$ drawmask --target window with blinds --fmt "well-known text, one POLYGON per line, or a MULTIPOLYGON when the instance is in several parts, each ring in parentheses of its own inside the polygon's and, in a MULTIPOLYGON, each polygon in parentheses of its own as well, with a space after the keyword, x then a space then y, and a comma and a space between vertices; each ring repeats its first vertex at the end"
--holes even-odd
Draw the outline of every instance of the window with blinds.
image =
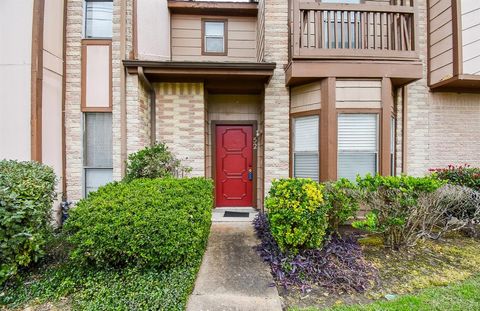
POLYGON ((338 114, 338 177, 348 179, 354 181, 358 174, 362 176, 368 173, 374 174, 377 172, 378 154, 378 114, 338 114))
POLYGON ((318 116, 310 116, 306 117, 293 118, 293 150, 294 148, 293 157, 293 173, 294 177, 307 178, 318 181, 319 179, 319 150, 318 146, 319 120, 318 116))
POLYGON ((100 186, 112 181, 113 166, 112 161, 112 151, 113 147, 112 140, 112 113, 102 113, 84 113, 84 159, 85 181, 85 196, 91 191, 95 191, 100 186))

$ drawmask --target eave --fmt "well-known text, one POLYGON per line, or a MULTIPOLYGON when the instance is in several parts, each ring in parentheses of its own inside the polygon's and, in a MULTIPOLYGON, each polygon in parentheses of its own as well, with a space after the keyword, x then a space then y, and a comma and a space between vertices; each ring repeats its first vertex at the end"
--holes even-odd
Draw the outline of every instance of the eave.
POLYGON ((286 85, 296 85, 319 79, 328 77, 347 78, 391 78, 394 86, 401 86, 412 82, 421 79, 423 74, 422 69, 422 63, 419 61, 387 61, 365 60, 295 60, 290 62, 286 68, 286 85))
POLYGON ((258 12, 258 6, 256 2, 228 2, 200 1, 176 1, 168 0, 168 7, 171 13, 178 14, 194 14, 228 16, 257 16, 258 12))
POLYGON ((152 82, 203 82, 208 90, 213 93, 258 93, 263 91, 265 85, 273 75, 277 63, 215 62, 197 62, 155 61, 125 60, 123 62, 129 74, 137 74, 140 67, 145 76, 152 82))
POLYGON ((476 93, 480 93, 480 75, 457 75, 429 86, 432 92, 441 92, 476 93))

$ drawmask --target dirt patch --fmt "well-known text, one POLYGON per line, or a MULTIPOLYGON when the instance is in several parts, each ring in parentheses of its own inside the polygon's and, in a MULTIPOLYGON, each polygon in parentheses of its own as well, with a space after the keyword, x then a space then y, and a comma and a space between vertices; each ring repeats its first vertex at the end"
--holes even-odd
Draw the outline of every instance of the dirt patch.
POLYGON ((416 247, 402 251, 393 251, 382 246, 381 237, 371 236, 360 239, 365 258, 377 268, 379 273, 379 279, 373 288, 364 294, 354 293, 333 293, 319 287, 315 287, 306 294, 297 289, 278 289, 286 307, 325 307, 336 305, 359 303, 365 303, 399 294, 413 293, 421 289, 434 286, 442 286, 455 282, 464 280, 473 275, 480 273, 480 240, 467 238, 457 235, 452 235, 438 241, 422 241, 416 247))

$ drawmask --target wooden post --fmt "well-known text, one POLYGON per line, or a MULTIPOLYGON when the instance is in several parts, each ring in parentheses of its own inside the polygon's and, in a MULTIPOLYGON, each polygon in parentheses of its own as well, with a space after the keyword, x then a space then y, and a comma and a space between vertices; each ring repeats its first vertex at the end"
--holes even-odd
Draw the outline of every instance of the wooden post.
POLYGON ((392 86, 390 78, 382 78, 382 111, 380 121, 380 136, 381 140, 380 145, 380 175, 387 176, 391 175, 391 163, 390 159, 391 153, 391 120, 393 104, 392 90, 392 86))
POLYGON ((321 81, 321 93, 322 103, 320 115, 320 181, 337 180, 337 124, 336 101, 336 78, 330 77, 321 81))

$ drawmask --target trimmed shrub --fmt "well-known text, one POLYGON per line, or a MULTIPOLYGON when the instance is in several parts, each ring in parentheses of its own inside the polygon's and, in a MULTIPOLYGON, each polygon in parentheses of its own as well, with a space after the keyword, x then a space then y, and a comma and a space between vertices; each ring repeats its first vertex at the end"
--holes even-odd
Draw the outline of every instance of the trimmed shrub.
POLYGON ((461 186, 468 187, 480 192, 480 168, 471 167, 467 164, 463 165, 456 166, 450 165, 446 168, 436 168, 430 169, 439 179, 444 180, 451 184, 461 186))
POLYGON ((325 204, 323 192, 324 186, 316 182, 309 179, 304 179, 291 178, 273 181, 270 191, 265 203, 268 210, 268 219, 271 232, 279 247, 282 252, 286 252, 297 253, 299 249, 312 249, 321 248, 328 225, 327 213, 329 206, 325 204))
POLYGON ((70 211, 70 215, 65 224, 68 240, 73 246, 71 258, 83 264, 92 264, 100 267, 104 266, 121 267, 128 266, 161 268, 170 267, 203 255, 210 229, 213 200, 213 186, 211 181, 202 178, 180 179, 139 179, 128 182, 112 183, 100 188, 79 203, 70 211))
POLYGON ((39 260, 44 254, 44 247, 48 240, 51 230, 51 217, 52 206, 55 195, 56 176, 52 168, 36 162, 19 162, 11 160, 1 160, 0 165, 0 284, 17 272, 18 268, 39 260))
POLYGON ((366 191, 366 202, 371 211, 363 221, 358 221, 353 223, 354 227, 380 233, 384 235, 384 242, 387 246, 397 249, 406 246, 411 246, 415 244, 419 238, 429 234, 428 230, 434 229, 431 225, 438 220, 439 212, 427 204, 419 204, 419 199, 423 198, 441 187, 445 183, 434 176, 421 177, 401 176, 374 176, 368 175, 364 178, 357 178, 358 186, 366 191))
POLYGON ((184 174, 190 172, 191 169, 182 165, 180 161, 174 156, 168 148, 165 143, 156 143, 128 156, 127 169, 125 180, 128 181, 139 178, 153 178, 176 177, 183 177, 184 174))
POLYGON ((338 233, 339 226, 354 218, 359 210, 359 202, 361 198, 361 192, 355 184, 344 178, 342 178, 335 182, 329 182, 325 183, 325 198, 330 208, 328 212, 329 232, 332 233, 338 233))

